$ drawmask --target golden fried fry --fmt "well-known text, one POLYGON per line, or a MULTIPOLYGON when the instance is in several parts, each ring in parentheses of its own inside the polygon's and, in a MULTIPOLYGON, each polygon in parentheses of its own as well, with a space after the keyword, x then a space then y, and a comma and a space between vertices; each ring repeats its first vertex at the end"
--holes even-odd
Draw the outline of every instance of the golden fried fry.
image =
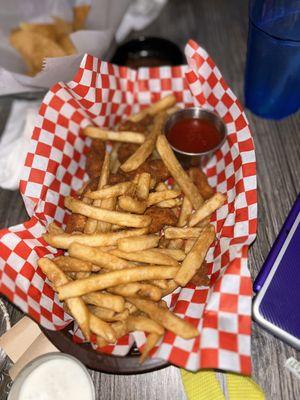
POLYGON ((59 234, 64 232, 62 228, 58 226, 55 222, 53 222, 48 225, 48 232, 51 234, 59 234))
MULTIPOLYGON (((66 304, 71 314, 77 322, 85 337, 88 341, 90 338, 90 323, 89 312, 87 307, 82 299, 78 297, 73 297, 73 298, 66 300, 66 304)), ((60 285, 68 284, 69 280, 62 270, 52 261, 46 258, 42 258, 38 260, 38 264, 41 269, 47 277, 55 287, 57 289, 60 285)))
POLYGON ((156 249, 156 248, 151 250, 154 252, 155 254, 155 252, 159 253, 166 254, 178 261, 183 261, 184 257, 185 259, 185 252, 179 249, 159 248, 156 249))
MULTIPOLYGON (((109 198, 101 200, 101 208, 107 210, 113 211, 116 209, 117 199, 116 197, 112 198, 109 198)), ((112 224, 108 223, 109 222, 98 221, 97 230, 100 232, 108 232, 112 230, 112 224)))
POLYGON ((90 192, 85 194, 86 197, 95 200, 93 199, 98 199, 100 200, 117 197, 123 195, 129 191, 132 186, 132 182, 122 182, 115 185, 109 186, 99 190, 90 192))
POLYGON ((67 197, 66 196, 65 201, 65 206, 72 211, 100 221, 102 221, 127 227, 147 227, 151 222, 151 218, 146 215, 140 215, 107 210, 85 204, 83 201, 67 197))
POLYGON ((155 147, 157 137, 161 134, 162 128, 166 118, 165 114, 161 113, 155 117, 153 129, 151 133, 147 136, 145 142, 122 164, 120 168, 125 172, 130 172, 135 170, 142 165, 151 154, 155 147))
POLYGON ((87 126, 87 127, 83 129, 83 133, 87 136, 93 138, 104 140, 108 140, 122 142, 142 144, 145 140, 145 135, 141 133, 126 131, 118 132, 100 128, 99 127, 91 126, 87 126))
POLYGON ((133 331, 142 331, 151 333, 155 333, 161 336, 164 332, 164 328, 156 322, 153 320, 149 318, 141 316, 129 316, 126 322, 127 323, 128 331, 132 332, 133 331))
POLYGON ((114 250, 110 250, 110 254, 124 259, 136 262, 151 264, 170 266, 179 266, 178 262, 173 258, 165 254, 154 252, 153 253, 152 249, 142 250, 138 252, 124 252, 118 249, 114 250))
POLYGON ((161 99, 157 102, 152 104, 138 113, 130 116, 127 120, 134 122, 138 122, 145 118, 148 115, 153 116, 157 114, 162 111, 174 106, 176 103, 176 98, 172 94, 161 99))
POLYGON ((183 239, 198 238, 201 233, 203 229, 204 228, 189 228, 169 227, 164 229, 164 232, 166 239, 183 239))
POLYGON ((214 227, 210 225, 205 227, 195 243, 192 249, 187 255, 174 279, 176 283, 183 287, 187 284, 196 272, 201 266, 205 258, 207 252, 210 246, 213 242, 215 238, 215 234, 214 227))
POLYGON ((65 272, 96 272, 100 270, 101 269, 97 266, 93 265, 91 262, 87 261, 83 261, 76 258, 74 258, 67 256, 60 256, 53 259, 53 260, 57 266, 65 272))
POLYGON ((110 343, 114 343, 117 339, 115 331, 113 329, 107 322, 103 321, 92 313, 89 313, 89 322, 90 330, 97 335, 100 336, 108 342, 110 343))
POLYGON ((194 226, 198 224, 201 221, 210 215, 224 204, 226 200, 226 196, 221 193, 215 193, 212 197, 205 202, 202 206, 195 211, 195 213, 191 215, 189 223, 189 226, 194 226))
POLYGON ((147 200, 149 195, 149 192, 151 184, 151 174, 150 174, 146 172, 142 172, 139 176, 136 192, 136 197, 141 200, 147 200))
POLYGON ((122 285, 116 286, 108 289, 109 292, 125 297, 131 297, 146 298, 155 301, 159 301, 162 296, 162 292, 160 288, 154 285, 146 283, 133 282, 135 283, 129 283, 122 285))
POLYGON ((190 339, 195 337, 199 335, 198 331, 193 325, 186 321, 178 317, 166 309, 161 308, 155 303, 149 300, 130 298, 126 299, 133 304, 139 309, 147 314, 152 319, 157 322, 165 328, 169 330, 179 336, 185 339, 190 339))
POLYGON ((72 243, 78 243, 89 246, 93 247, 104 246, 116 245, 119 239, 133 236, 142 235, 147 233, 147 228, 137 229, 123 230, 119 232, 97 233, 89 235, 85 234, 69 234, 65 233, 61 234, 44 234, 43 239, 49 244, 54 247, 64 249, 68 249, 72 243))
POLYGON ((145 344, 142 349, 140 358, 139 361, 141 365, 147 358, 150 352, 156 345, 162 337, 162 335, 159 335, 155 333, 150 333, 147 337, 146 343, 145 344))
POLYGON ((119 201, 118 203, 121 209, 132 213, 143 214, 147 206, 146 202, 135 199, 129 196, 121 196, 120 198, 119 196, 119 201))
POLYGON ((108 322, 121 321, 125 321, 128 317, 130 312, 126 309, 121 312, 117 313, 111 310, 97 306, 92 305, 88 307, 91 313, 93 314, 102 320, 108 322))
POLYGON ((159 242, 159 236, 155 235, 142 235, 140 236, 139 236, 128 238, 119 239, 117 243, 118 249, 122 251, 129 252, 135 252, 149 249, 153 248, 157 246, 159 242))
POLYGON ((181 192, 180 191, 170 190, 166 190, 164 191, 154 192, 150 193, 148 198, 147 205, 149 207, 154 204, 159 203, 166 200, 173 199, 179 196, 180 196, 181 192))
POLYGON ((179 218, 177 225, 179 227, 185 227, 183 226, 187 225, 188 219, 189 218, 191 214, 193 209, 192 204, 188 198, 187 196, 184 196, 179 218))
POLYGON ((175 156, 173 151, 170 146, 165 135, 160 135, 157 140, 156 145, 157 150, 161 157, 164 163, 175 180, 181 189, 191 202, 193 206, 197 209, 203 204, 203 200, 196 187, 189 176, 185 172, 179 163, 175 156))
POLYGON ((166 267, 162 268, 161 266, 148 266, 146 267, 134 267, 129 269, 114 271, 102 274, 96 274, 88 278, 78 281, 71 282, 59 287, 58 290, 60 300, 63 300, 67 298, 79 296, 92 292, 108 288, 119 285, 135 282, 156 279, 169 279, 174 278, 179 269, 178 267, 166 267))
POLYGON ((71 257, 77 258, 84 261, 88 261, 103 268, 110 270, 117 270, 121 269, 130 268, 135 265, 132 265, 126 261, 114 255, 113 254, 113 250, 109 253, 103 251, 99 248, 86 246, 79 243, 72 243, 68 251, 71 257))
POLYGON ((125 307, 125 301, 122 296, 115 295, 108 293, 93 292, 82 296, 82 298, 86 304, 90 304, 112 310, 116 312, 120 312, 124 311, 125 307))

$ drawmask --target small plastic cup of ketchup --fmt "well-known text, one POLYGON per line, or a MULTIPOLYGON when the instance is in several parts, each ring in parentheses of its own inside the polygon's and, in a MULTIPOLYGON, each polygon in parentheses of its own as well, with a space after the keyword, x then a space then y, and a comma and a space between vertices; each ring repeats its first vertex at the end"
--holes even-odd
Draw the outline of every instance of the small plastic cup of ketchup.
POLYGON ((192 107, 177 111, 170 116, 165 125, 165 134, 171 147, 174 151, 177 158, 182 165, 186 168, 193 166, 201 165, 205 164, 215 151, 221 147, 225 140, 227 132, 226 126, 222 119, 215 113, 209 110, 198 107, 192 107))

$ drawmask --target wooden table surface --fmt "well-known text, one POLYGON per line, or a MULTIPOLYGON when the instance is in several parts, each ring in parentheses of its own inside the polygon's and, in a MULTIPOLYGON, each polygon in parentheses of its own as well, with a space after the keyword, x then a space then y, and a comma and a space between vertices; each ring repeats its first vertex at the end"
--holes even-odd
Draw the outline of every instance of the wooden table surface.
MULTIPOLYGON (((259 225, 257 238, 250 251, 249 266, 252 276, 256 276, 278 233, 300 188, 299 172, 300 168, 300 122, 299 113, 279 122, 269 121, 258 118, 247 111, 255 142, 258 171, 259 207, 259 225)), ((221 70, 226 80, 242 102, 243 100, 243 78, 247 33, 247 2, 238 0, 196 0, 192 1, 170 0, 158 19, 141 33, 148 35, 160 36, 173 40, 183 48, 188 38, 193 38, 200 44, 207 49, 221 70)), ((284 364, 289 356, 300 357, 295 350, 270 335, 253 323, 252 344, 253 377, 266 393, 266 398, 274 400, 300 399, 300 381, 285 369, 284 364)), ((97 400, 152 400, 157 399, 164 400, 185 399, 179 369, 172 366, 163 370, 142 375, 128 376, 116 376, 91 372, 97 391, 97 400)), ((19 192, 0 189, 0 228, 10 226, 25 221, 27 217, 19 192)), ((0 133, 3 129, 11 106, 12 97, 0 98, 0 133)), ((9 382, 5 372, 7 361, 0 366, 0 400, 6 399, 5 388, 9 382)), ((9 311, 12 323, 16 322, 22 315, 16 308, 8 304, 9 311)))

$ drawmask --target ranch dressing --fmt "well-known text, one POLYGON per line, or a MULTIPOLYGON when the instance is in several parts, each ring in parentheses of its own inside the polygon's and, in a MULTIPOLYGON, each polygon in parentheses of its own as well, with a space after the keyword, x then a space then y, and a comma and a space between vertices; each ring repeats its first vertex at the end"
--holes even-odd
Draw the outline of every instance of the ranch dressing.
POLYGON ((77 400, 93 400, 93 391, 91 382, 88 375, 82 367, 73 360, 65 357, 59 357, 45 361, 32 371, 25 379, 22 385, 19 393, 18 400, 64 400, 68 399, 77 400))

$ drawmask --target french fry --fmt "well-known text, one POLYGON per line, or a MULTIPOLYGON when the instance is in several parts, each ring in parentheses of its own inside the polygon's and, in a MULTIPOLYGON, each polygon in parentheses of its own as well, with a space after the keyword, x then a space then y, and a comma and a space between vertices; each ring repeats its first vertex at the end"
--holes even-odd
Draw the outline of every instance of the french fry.
POLYGON ((168 248, 171 249, 181 249, 184 243, 183 239, 173 239, 172 241, 171 239, 168 245, 168 248))
POLYGON ((186 321, 178 317, 166 309, 161 308, 155 303, 149 300, 133 298, 126 299, 133 304, 139 309, 147 314, 152 319, 157 322, 161 325, 168 330, 185 339, 190 339, 195 337, 199 335, 198 331, 193 325, 186 321))
POLYGON ((182 200, 180 198, 176 198, 174 199, 173 199, 162 201, 156 204, 157 207, 164 208, 173 208, 178 207, 182 204, 182 200))
POLYGON ((176 103, 176 98, 172 94, 161 99, 157 102, 152 104, 138 113, 131 116, 127 119, 133 122, 138 122, 140 121, 148 115, 153 116, 162 111, 174 106, 176 103))
POLYGON ((76 258, 71 257, 67 256, 60 256, 53 259, 53 260, 57 266, 65 272, 96 272, 100 270, 100 268, 92 264, 91 262, 87 261, 83 261, 76 258))
POLYGON ((129 252, 135 252, 149 249, 153 248, 157 246, 159 242, 159 236, 153 234, 151 235, 144 235, 128 238, 119 239, 117 243, 118 249, 122 251, 129 252))
MULTIPOLYGON (((107 183, 109 174, 109 167, 110 157, 108 152, 105 152, 105 155, 98 184, 98 190, 102 189, 107 183)), ((98 223, 97 218, 93 218, 90 214, 85 216, 89 217, 85 225, 84 232, 85 233, 90 234, 96 232, 98 223)), ((92 204, 95 208, 101 206, 101 200, 94 200, 92 204)), ((83 201, 83 205, 85 203, 88 208, 89 206, 90 201, 83 201)), ((65 206, 66 204, 67 198, 65 198, 65 206)), ((83 214, 80 211, 79 214, 83 214)))
POLYGON ((114 343, 116 340, 116 334, 112 327, 106 322, 102 320, 93 314, 89 312, 89 322, 90 330, 97 335, 100 336, 110 343, 114 343))
POLYGON ((112 148, 112 150, 110 156, 111 161, 110 163, 110 167, 111 173, 115 174, 119 168, 120 164, 118 157, 118 151, 121 144, 122 143, 113 143, 112 148))
POLYGON ((139 229, 123 230, 119 232, 97 233, 89 235, 87 234, 69 234, 65 233, 61 234, 44 234, 43 238, 47 243, 56 248, 68 249, 72 243, 81 243, 81 244, 93 247, 115 245, 119 239, 133 236, 142 235, 147 233, 147 228, 143 228, 139 229))
POLYGON ((162 337, 162 335, 159 335, 155 333, 150 333, 147 337, 146 342, 142 349, 141 354, 139 361, 141 365, 145 360, 146 360, 150 352, 156 345, 162 337))
POLYGON ((166 117, 164 113, 160 113, 155 117, 154 124, 152 131, 146 138, 145 142, 141 146, 122 164, 120 168, 125 172, 130 172, 138 168, 151 154, 155 147, 156 139, 161 133, 164 122, 166 117))
POLYGON ((115 185, 111 186, 95 191, 90 192, 85 194, 86 197, 94 200, 97 199, 101 200, 120 196, 125 194, 130 188, 132 186, 132 182, 122 182, 115 185))
POLYGON ((173 291, 179 287, 179 285, 172 279, 167 281, 167 288, 162 290, 163 294, 162 295, 163 297, 169 294, 175 292, 173 291))
POLYGON ((166 254, 178 261, 183 261, 186 255, 185 255, 184 251, 183 251, 179 249, 160 248, 159 248, 155 249, 157 248, 151 250, 154 252, 166 254))
POLYGON ((90 312, 99 318, 104 321, 109 322, 113 321, 113 317, 116 313, 112 310, 111 310, 97 306, 91 305, 89 305, 88 308, 90 312))
POLYGON ((127 227, 137 227, 135 228, 145 227, 149 226, 151 222, 151 217, 146 215, 141 215, 125 213, 114 211, 106 210, 93 206, 86 204, 82 201, 68 197, 65 197, 65 206, 72 211, 100 221, 102 221, 127 227))
POLYGON ((155 333, 161 336, 164 332, 164 328, 155 321, 149 318, 141 316, 129 316, 126 322, 127 324, 128 329, 130 332, 135 331, 142 331, 151 333, 155 333))
POLYGON ((102 320, 108 322, 121 321, 125 321, 128 317, 130 312, 126 309, 121 312, 117 313, 111 310, 104 308, 92 305, 88 307, 91 313, 93 314, 102 320))
POLYGON ((210 215, 224 204, 226 200, 226 196, 221 193, 215 193, 212 197, 205 202, 200 208, 196 209, 195 213, 191 215, 189 222, 189 226, 191 226, 191 227, 196 225, 201 221, 210 215))
POLYGON ((174 278, 179 269, 178 267, 166 267, 162 268, 161 266, 149 266, 145 267, 134 267, 129 269, 114 271, 102 274, 96 274, 88 278, 78 281, 71 282, 59 287, 58 290, 60 300, 64 300, 68 298, 79 296, 92 292, 109 288, 116 286, 133 282, 144 281, 156 279, 170 279, 174 278))
POLYGON ((163 235, 160 239, 159 244, 159 248, 167 248, 170 242, 170 240, 166 239, 163 235))
MULTIPOLYGON (((109 199, 105 199, 101 200, 101 208, 103 209, 112 211, 115 210, 117 201, 117 198, 107 198, 109 199)), ((97 230, 100 232, 108 232, 112 230, 112 224, 108 223, 109 222, 98 221, 97 230)))
POLYGON ((169 115, 171 115, 177 111, 181 110, 180 109, 180 107, 175 105, 175 106, 172 107, 166 110, 166 113, 169 115))
POLYGON ((179 219, 177 225, 179 227, 183 227, 188 224, 188 219, 192 212, 193 208, 192 204, 188 198, 187 196, 184 196, 180 213, 179 219))
POLYGON ((158 253, 153 253, 151 249, 143 250, 136 252, 124 252, 118 249, 110 251, 110 254, 126 260, 143 263, 160 265, 171 266, 179 266, 178 262, 171 257, 166 254, 158 253))
POLYGON ((49 224, 47 229, 50 234, 59 234, 64 232, 62 228, 58 226, 55 222, 53 222, 49 224))
POLYGON ((137 282, 139 283, 130 283, 113 287, 108 289, 109 292, 120 295, 124 297, 133 297, 146 298, 150 299, 154 301, 158 301, 162 297, 162 293, 161 289, 154 285, 153 285, 146 283, 141 283, 137 282))
POLYGON ((204 200, 206 200, 213 196, 215 192, 215 190, 209 185, 207 177, 203 171, 200 168, 196 167, 191 167, 188 172, 190 177, 197 187, 200 193, 204 200))
POLYGON ((164 232, 166 239, 183 239, 198 238, 201 233, 203 229, 204 228, 200 228, 194 227, 196 228, 191 228, 185 227, 187 228, 173 227, 168 227, 164 229, 164 232))
POLYGON ((108 130, 93 126, 87 126, 87 127, 83 129, 83 134, 87 136, 95 139, 108 140, 129 143, 135 143, 140 144, 144 143, 145 139, 145 136, 141 133, 126 131, 122 131, 120 132, 108 130))
POLYGON ((122 259, 112 254, 112 250, 110 253, 107 253, 98 248, 86 246, 79 243, 74 243, 69 247, 68 251, 71 257, 77 258, 84 261, 89 261, 96 265, 109 270, 118 270, 127 268, 131 268, 133 265, 122 259))
POLYGON ((120 296, 108 293, 92 292, 94 293, 89 293, 83 296, 82 297, 85 303, 94 305, 100 307, 106 308, 116 312, 120 312, 124 311, 125 307, 125 302, 124 298, 120 296))
POLYGON ((129 196, 120 196, 119 199, 118 203, 120 208, 121 208, 125 211, 132 212, 139 214, 143 214, 146 208, 147 204, 146 202, 135 199, 129 196))
POLYGON ((151 175, 148 173, 144 172, 139 175, 139 178, 136 191, 136 195, 138 199, 142 200, 146 200, 148 199, 151 182, 151 175))
POLYGON ((164 290, 168 288, 168 286, 167 281, 163 280, 152 280, 151 283, 156 286, 157 286, 162 289, 164 290))
POLYGON ((195 243, 193 247, 184 260, 179 270, 174 279, 176 283, 183 287, 186 285, 200 267, 204 260, 207 252, 210 246, 213 242, 215 238, 215 234, 214 227, 210 225, 205 227, 195 243))
POLYGON ((164 191, 154 192, 150 193, 147 202, 147 206, 149 207, 157 203, 159 203, 166 200, 173 199, 179 196, 181 193, 180 191, 170 190, 166 190, 164 191))
POLYGON ((158 306, 162 308, 168 309, 168 306, 166 302, 167 301, 161 300, 158 302, 158 306))
POLYGON ((196 241, 196 239, 190 239, 186 240, 184 247, 184 251, 186 255, 187 254, 190 252, 194 245, 196 241))
MULTIPOLYGON (((111 328, 114 330, 116 338, 117 339, 127 334, 128 332, 127 325, 125 321, 118 321, 111 324, 111 328)), ((101 336, 97 336, 97 343, 98 347, 103 347, 108 345, 109 343, 104 339, 101 336)))
MULTIPOLYGON (((89 312, 87 307, 82 299, 78 297, 74 297, 67 300, 66 304, 71 314, 77 322, 85 337, 88 341, 90 338, 90 323, 89 312)), ((52 261, 46 258, 42 258, 38 260, 38 264, 41 269, 50 281, 56 288, 60 286, 69 282, 69 280, 62 270, 52 261)))
POLYGON ((125 301, 125 307, 129 312, 130 315, 136 312, 137 310, 137 309, 134 305, 129 302, 125 301))
POLYGON ((165 135, 159 135, 157 139, 156 146, 157 150, 161 157, 164 163, 175 180, 180 187, 183 192, 188 198, 191 202, 194 208, 197 209, 203 204, 203 200, 196 187, 189 176, 185 172, 179 163, 174 154, 169 144, 165 135))
POLYGON ((74 279, 84 279, 90 276, 92 274, 89 272, 77 272, 72 274, 76 275, 74 277, 74 279))

